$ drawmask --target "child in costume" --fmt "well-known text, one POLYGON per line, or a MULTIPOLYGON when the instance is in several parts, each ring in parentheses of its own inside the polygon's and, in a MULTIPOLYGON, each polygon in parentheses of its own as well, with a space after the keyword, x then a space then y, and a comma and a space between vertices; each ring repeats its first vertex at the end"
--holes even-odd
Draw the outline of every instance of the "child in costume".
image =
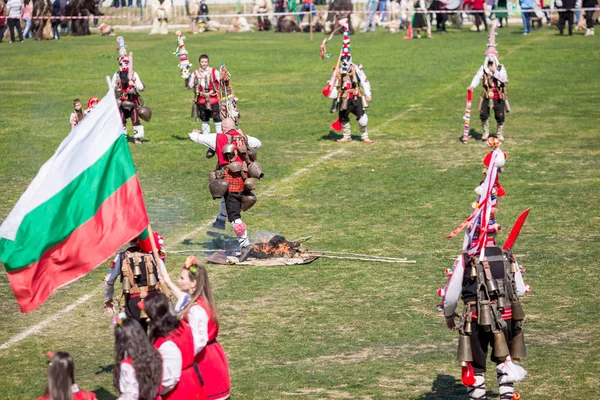
POLYGON ((62 399, 70 398, 74 400, 96 400, 96 395, 92 392, 80 389, 74 379, 74 363, 70 354, 65 352, 57 352, 51 356, 51 360, 49 366, 47 385, 44 395, 38 398, 38 400, 45 400, 62 399))
POLYGON ((165 282, 178 299, 175 309, 190 326, 195 338, 195 342, 201 350, 194 359, 198 365, 204 381, 204 390, 207 400, 221 400, 229 398, 230 392, 230 377, 227 359, 222 346, 217 340, 219 329, 218 314, 210 283, 206 269, 198 263, 195 257, 191 256, 186 259, 178 281, 179 287, 174 284, 168 276, 164 277, 165 282))
POLYGON ((160 392, 160 386, 162 371, 162 362, 160 354, 149 342, 146 332, 136 320, 126 317, 125 313, 120 313, 112 320, 115 327, 115 362, 113 372, 113 383, 115 388, 120 394, 119 400, 155 399, 160 392))
POLYGON ((79 98, 74 98, 73 103, 74 111, 71 113, 70 118, 70 123, 72 128, 73 128, 83 119, 85 115, 83 109, 82 111, 82 106, 81 102, 79 98))
POLYGON ((195 95, 192 112, 192 118, 199 119, 202 121, 202 134, 210 134, 210 119, 213 119, 216 133, 220 133, 222 120, 221 117, 219 99, 220 79, 220 75, 218 70, 209 66, 209 58, 206 54, 202 54, 199 58, 199 67, 189 77, 187 83, 187 87, 194 90, 195 95))

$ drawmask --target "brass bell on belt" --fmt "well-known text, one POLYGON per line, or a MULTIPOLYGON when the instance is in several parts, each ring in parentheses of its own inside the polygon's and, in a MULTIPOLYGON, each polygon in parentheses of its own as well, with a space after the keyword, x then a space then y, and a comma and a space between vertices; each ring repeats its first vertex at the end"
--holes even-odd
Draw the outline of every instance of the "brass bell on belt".
POLYGON ((500 296, 497 301, 498 308, 502 309, 506 308, 507 304, 506 300, 504 296, 500 296))
POLYGON ((518 300, 511 304, 512 310, 512 319, 516 321, 522 321, 525 317, 525 315, 520 301, 518 300))
POLYGON ((131 285, 127 276, 124 276, 122 282, 122 289, 124 293, 129 293, 130 289, 131 289, 131 285))
POLYGON ((494 351, 493 353, 495 358, 502 359, 509 355, 509 351, 503 331, 499 330, 494 330, 494 351))
POLYGON ((157 284, 157 280, 155 274, 152 272, 151 271, 148 275, 148 286, 156 286, 157 284))
POLYGON ((490 279, 486 281, 486 286, 490 294, 493 293, 497 292, 498 288, 496 283, 494 279, 490 279))
POLYGON ((472 332, 472 323, 470 320, 466 320, 464 323, 464 327, 463 330, 465 334, 466 335, 470 335, 472 332))
POLYGON ((134 272, 134 276, 138 277, 139 276, 142 274, 141 269, 138 262, 135 263, 133 274, 134 272))
POLYGON ((471 362, 473 361, 471 345, 470 337, 465 335, 459 335, 458 348, 457 359, 460 363, 465 362, 471 362))
POLYGON ((486 303, 482 304, 480 304, 479 310, 478 321, 479 325, 483 326, 486 331, 489 331, 494 322, 492 311, 489 305, 486 300, 486 303))
POLYGON ((518 265, 514 262, 513 261, 510 265, 510 272, 512 273, 516 273, 518 269, 517 266, 518 265))
POLYGON ((524 334, 521 330, 517 335, 516 334, 510 342, 510 353, 513 360, 518 361, 526 356, 526 350, 524 338, 524 334))

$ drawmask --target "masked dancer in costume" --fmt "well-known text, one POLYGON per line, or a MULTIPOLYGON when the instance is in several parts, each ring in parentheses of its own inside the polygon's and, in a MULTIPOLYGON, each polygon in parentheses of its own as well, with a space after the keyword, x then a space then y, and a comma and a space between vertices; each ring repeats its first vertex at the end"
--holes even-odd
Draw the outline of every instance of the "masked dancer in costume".
POLYGON ((462 367, 462 382, 467 388, 469 399, 476 400, 486 399, 485 376, 488 345, 491 349, 491 360, 495 363, 500 399, 504 400, 519 399, 519 395, 514 392, 514 383, 523 379, 528 373, 518 364, 526 354, 523 330, 524 312, 519 298, 527 291, 522 279, 521 270, 512 251, 512 247, 527 214, 528 210, 520 217, 502 248, 497 246, 496 235, 501 228, 496 221, 499 198, 505 194, 504 188, 500 185, 498 177, 506 160, 506 154, 499 149, 500 142, 495 138, 490 138, 487 143, 493 150, 484 158, 485 178, 475 191, 478 195, 471 216, 458 227, 449 237, 453 237, 466 227, 462 253, 455 261, 452 270, 445 270, 450 277, 445 287, 437 292, 443 297, 443 311, 448 329, 459 331, 458 360, 462 367), (457 316, 456 309, 460 297, 464 304, 461 314, 457 316), (459 316, 459 322, 454 321, 459 316))
MULTIPOLYGON (((350 36, 348 19, 343 19, 338 22, 343 30, 343 44, 338 62, 326 87, 322 93, 333 101, 331 112, 338 111, 338 120, 331 125, 332 128, 343 133, 343 138, 337 140, 338 144, 351 141, 350 113, 354 115, 357 119, 361 135, 361 140, 365 143, 374 143, 369 137, 367 128, 368 118, 365 109, 371 100, 371 87, 361 65, 353 64, 350 46, 350 36)), ((335 33, 337 28, 324 40, 321 46, 321 55, 324 59, 327 55, 325 45, 335 33)))
POLYGON ((239 259, 240 263, 245 261, 249 255, 252 247, 249 240, 246 226, 241 217, 241 212, 246 211, 254 205, 257 199, 253 192, 256 186, 255 179, 261 179, 263 175, 262 168, 256 160, 256 151, 249 146, 247 136, 237 129, 234 120, 230 117, 223 119, 223 132, 217 135, 216 148, 216 153, 218 157, 218 167, 210 176, 209 190, 214 199, 223 197, 226 214, 238 239, 241 253, 239 259))
POLYGON ((506 86, 508 81, 507 72, 505 66, 499 63, 495 40, 496 32, 495 22, 490 31, 488 42, 488 49, 485 53, 485 58, 484 63, 478 70, 467 89, 472 90, 478 87, 481 81, 483 89, 480 99, 479 105, 480 117, 483 133, 482 140, 487 140, 490 135, 490 124, 489 120, 491 109, 493 108, 495 117, 497 124, 496 136, 500 141, 504 141, 504 131, 505 113, 510 111, 510 105, 507 98, 506 86))
POLYGON ((144 105, 140 93, 146 88, 137 73, 133 71, 133 56, 131 52, 128 56, 124 40, 121 36, 116 39, 119 44, 119 56, 118 60, 119 64, 119 71, 115 72, 112 79, 112 83, 118 103, 124 129, 126 133, 126 123, 127 119, 131 119, 134 135, 133 134, 135 144, 141 144, 144 137, 144 127, 141 123, 141 119, 149 121, 151 117, 151 112, 150 108, 144 105))

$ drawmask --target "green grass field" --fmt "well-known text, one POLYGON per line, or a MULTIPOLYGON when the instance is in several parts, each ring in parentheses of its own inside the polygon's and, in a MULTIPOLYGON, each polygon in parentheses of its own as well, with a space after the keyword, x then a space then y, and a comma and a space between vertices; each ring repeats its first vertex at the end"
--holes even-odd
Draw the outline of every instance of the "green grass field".
MULTIPOLYGON (((210 54, 213 66, 225 61, 232 75, 242 114, 241 129, 264 142, 258 156, 266 173, 257 190, 260 202, 244 216, 251 235, 261 231, 278 232, 291 239, 313 235, 306 247, 318 250, 343 251, 414 259, 414 265, 321 259, 308 266, 277 267, 208 266, 221 313, 221 340, 229 358, 234 399, 466 399, 455 357, 457 333, 448 331, 435 307, 439 300, 434 292, 445 283, 444 271, 461 250, 462 238, 444 238, 469 214, 487 146, 478 140, 460 144, 466 88, 483 59, 487 36, 464 30, 429 40, 403 41, 400 35, 358 35, 351 38, 354 61, 363 64, 374 91, 368 126, 375 144, 335 144, 327 126, 336 118, 327 112, 330 104, 321 94, 333 62, 318 59, 319 36, 258 33, 238 35, 208 34, 193 36, 185 43, 195 67, 199 53, 210 54)), ((516 387, 525 399, 600 399, 600 301, 597 247, 600 241, 599 168, 600 41, 595 37, 559 37, 549 28, 524 38, 519 27, 499 31, 498 49, 509 76, 509 91, 513 111, 507 116, 505 150, 509 155, 501 180, 508 193, 501 202, 497 220, 507 229, 499 235, 501 244, 519 213, 529 206, 532 210, 514 251, 527 270, 524 280, 534 288, 525 298, 527 355, 524 365, 530 375, 516 387)), ((68 133, 72 98, 102 97, 108 89, 104 78, 117 70, 115 37, 92 37, 0 46, 0 95, 0 221, 5 217, 41 166, 68 133)), ((130 32, 123 36, 134 55, 134 66, 147 87, 144 99, 153 109, 153 121, 145 124, 147 143, 131 146, 153 227, 165 237, 168 250, 209 248, 213 242, 206 229, 219 204, 209 198, 206 176, 215 163, 204 158, 204 148, 188 140, 186 133, 198 125, 189 118, 192 93, 184 90, 175 55, 175 34, 163 37, 130 32)), ((21 316, 3 271, 0 275, 0 345, 29 328, 51 317, 88 293, 92 296, 35 333, 0 350, 0 399, 32 399, 44 392, 47 367, 45 352, 63 350, 75 356, 77 382, 105 399, 115 399, 112 383, 113 341, 111 318, 103 313, 102 279, 107 269, 104 265, 77 282, 57 291, 40 309, 21 316)), ((186 254, 168 256, 169 271, 177 274, 186 254)), ((490 399, 499 397, 491 363, 487 389, 490 399)), ((481 132, 474 103, 472 126, 475 136, 481 132)), ((329 46, 337 50, 341 40, 336 38, 329 46)))

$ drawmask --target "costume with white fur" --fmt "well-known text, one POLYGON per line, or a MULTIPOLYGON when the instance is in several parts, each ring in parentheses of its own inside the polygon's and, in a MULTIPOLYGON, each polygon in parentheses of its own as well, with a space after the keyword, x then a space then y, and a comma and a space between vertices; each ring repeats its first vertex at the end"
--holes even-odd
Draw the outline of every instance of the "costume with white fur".
POLYGON ((487 140, 490 133, 490 125, 489 121, 490 109, 493 108, 497 125, 497 138, 504 141, 504 129, 505 113, 510 111, 510 106, 507 99, 506 86, 508 79, 506 68, 498 60, 498 53, 496 49, 497 44, 495 40, 496 32, 496 25, 493 23, 488 39, 488 49, 485 53, 485 59, 484 63, 479 69, 472 80, 470 87, 474 89, 482 83, 483 90, 480 97, 479 108, 483 132, 482 140, 487 140), (490 63, 497 67, 493 73, 489 68, 490 63))
POLYGON ((462 382, 467 388, 470 400, 486 399, 485 376, 488 345, 492 350, 491 360, 497 364, 496 368, 500 399, 509 400, 517 398, 512 385, 525 377, 526 372, 518 363, 526 354, 522 328, 524 315, 519 298, 528 290, 523 281, 520 268, 511 250, 513 241, 507 240, 503 249, 496 245, 496 233, 502 229, 497 223, 495 217, 498 205, 498 198, 506 194, 499 182, 498 175, 502 171, 507 155, 499 148, 500 142, 495 138, 489 138, 488 143, 493 150, 484 158, 485 178, 475 191, 478 195, 471 216, 447 237, 453 237, 466 227, 462 253, 455 261, 452 270, 446 270, 449 280, 444 288, 437 291, 443 298, 443 313, 450 328, 454 328, 458 298, 462 299, 464 305, 457 328, 459 336, 458 360, 462 367, 462 382))
MULTIPOLYGON (((339 119, 330 126, 334 129, 343 131, 343 137, 339 142, 346 142, 351 140, 350 114, 354 114, 357 119, 361 135, 361 140, 370 143, 372 142, 369 138, 367 129, 368 117, 364 110, 368 107, 367 98, 371 99, 371 89, 370 84, 363 70, 361 65, 353 64, 350 45, 350 35, 348 22, 347 18, 339 21, 341 28, 343 28, 343 42, 339 60, 326 87, 322 92, 327 97, 333 100, 331 112, 338 111, 339 119)), ((326 55, 325 43, 335 34, 335 29, 323 42, 321 46, 321 54, 325 59, 326 55)))
POLYGON ((125 45, 123 37, 120 36, 117 38, 119 54, 118 60, 119 64, 119 70, 113 75, 112 82, 119 107, 120 112, 124 129, 126 132, 126 122, 128 118, 132 120, 134 135, 134 139, 139 143, 144 136, 144 128, 141 121, 140 109, 144 104, 140 94, 145 88, 145 86, 137 73, 133 71, 133 57, 132 53, 127 54, 127 49, 125 45))

